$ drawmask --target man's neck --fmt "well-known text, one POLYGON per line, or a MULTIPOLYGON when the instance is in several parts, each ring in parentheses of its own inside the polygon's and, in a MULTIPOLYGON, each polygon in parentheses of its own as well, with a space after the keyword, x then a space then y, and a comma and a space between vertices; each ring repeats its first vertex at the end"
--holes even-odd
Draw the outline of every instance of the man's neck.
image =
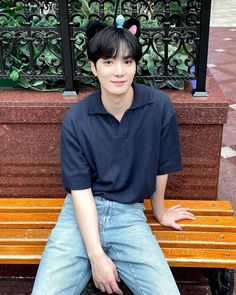
POLYGON ((103 105, 107 111, 111 114, 119 121, 121 121, 122 118, 127 109, 131 106, 132 102, 133 102, 134 92, 132 86, 128 91, 128 92, 123 95, 108 95, 102 91, 102 93, 101 97, 103 105))

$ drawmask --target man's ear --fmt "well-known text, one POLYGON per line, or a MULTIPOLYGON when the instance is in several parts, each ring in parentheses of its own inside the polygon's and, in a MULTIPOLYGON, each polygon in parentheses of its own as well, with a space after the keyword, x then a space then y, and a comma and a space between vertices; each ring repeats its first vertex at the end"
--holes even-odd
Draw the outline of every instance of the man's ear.
POLYGON ((134 35, 138 38, 140 37, 141 33, 140 24, 139 20, 134 18, 131 18, 126 21, 125 20, 124 27, 124 28, 131 32, 134 35))
POLYGON ((107 24, 106 24, 100 20, 96 20, 94 21, 90 21, 87 26, 86 31, 86 35, 88 39, 91 39, 96 33, 100 31, 106 27, 107 27, 107 24))
POLYGON ((91 70, 94 76, 97 77, 98 76, 97 73, 96 64, 95 66, 94 62, 90 61, 91 70))

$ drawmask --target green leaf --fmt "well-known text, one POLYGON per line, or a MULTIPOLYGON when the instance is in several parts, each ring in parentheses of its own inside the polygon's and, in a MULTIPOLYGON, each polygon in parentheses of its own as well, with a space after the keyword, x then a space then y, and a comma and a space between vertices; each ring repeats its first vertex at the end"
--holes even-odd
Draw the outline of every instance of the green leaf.
POLYGON ((26 88, 30 88, 30 83, 27 81, 23 80, 19 80, 19 85, 22 87, 28 89, 26 88))
POLYGON ((13 70, 10 74, 10 78, 14 81, 18 81, 19 79, 19 71, 15 70, 13 70))
POLYGON ((41 80, 36 80, 38 81, 33 82, 32 86, 37 86, 45 84, 45 81, 41 80))
POLYGON ((19 12, 23 12, 24 8, 23 4, 21 2, 17 2, 16 5, 16 10, 19 14, 19 12))
POLYGON ((172 80, 171 79, 167 81, 167 85, 168 87, 180 90, 183 90, 184 88, 184 81, 180 81, 172 80))
POLYGON ((177 2, 172 2, 170 5, 170 10, 173 12, 180 12, 182 10, 180 6, 179 6, 177 2))
POLYGON ((0 25, 4 26, 2 25, 7 24, 7 18, 4 16, 0 16, 0 25))
POLYGON ((46 50, 45 55, 45 59, 46 63, 50 65, 52 63, 52 59, 55 58, 55 55, 51 52, 48 50, 46 50))
POLYGON ((30 52, 29 49, 29 45, 27 44, 23 44, 25 45, 19 45, 19 49, 22 53, 28 57, 30 53, 28 52, 30 52))
POLYGON ((24 24, 25 20, 23 16, 20 15, 16 17, 16 22, 19 24, 17 25, 21 25, 20 26, 24 24))

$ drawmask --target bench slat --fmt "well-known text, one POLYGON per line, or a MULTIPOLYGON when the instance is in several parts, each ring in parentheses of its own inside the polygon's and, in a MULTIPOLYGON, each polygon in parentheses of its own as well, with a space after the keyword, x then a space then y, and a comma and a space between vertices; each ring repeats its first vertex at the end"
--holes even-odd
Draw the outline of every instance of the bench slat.
POLYGON ((36 213, 32 214, 26 213, 0 213, 0 228, 53 228, 55 225, 58 218, 59 213, 36 213))
MULTIPOLYGON (((170 266, 187 267, 235 267, 236 263, 236 250, 208 249, 193 249, 167 248, 163 248, 163 252, 170 266)), ((37 245, 27 246, 13 246, 9 247, 0 245, 0 263, 5 264, 37 264, 39 263, 44 246, 37 245)))
POLYGON ((60 213, 62 207, 64 202, 64 198, 32 198, 0 198, 0 213, 14 213, 14 212, 18 213, 20 212, 25 213, 29 212, 30 213, 45 213, 49 212, 60 213))
MULTIPOLYGON (((182 220, 176 223, 180 224, 184 231, 205 231, 209 232, 213 231, 213 232, 217 231, 230 232, 236 232, 236 217, 230 216, 218 216, 220 217, 212 216, 194 216, 197 218, 194 220, 182 220)), ((165 227, 160 226, 152 215, 147 215, 147 220, 152 230, 167 230, 167 228, 165 227)))
POLYGON ((175 231, 153 231, 153 233, 156 237, 157 241, 162 248, 196 248, 227 249, 236 249, 236 233, 212 232, 189 232, 179 231, 181 232, 175 231))
MULTIPOLYGON (((0 198, 0 213, 9 212, 31 212, 29 213, 38 212, 43 212, 41 213, 52 212, 59 213, 64 202, 63 198, 48 199, 44 198, 0 198)), ((233 211, 232 206, 230 201, 211 201, 189 200, 165 200, 165 206, 168 208, 175 205, 180 204, 184 207, 190 208, 190 211, 197 215, 221 215, 228 216, 233 215, 233 211)), ((151 212, 151 205, 150 200, 146 199, 144 203, 147 212, 151 212)))
MULTIPOLYGON (((192 213, 196 215, 205 215, 228 216, 232 216, 233 214, 233 209, 230 201, 223 201, 219 200, 215 201, 211 201, 191 200, 165 200, 165 207, 168 208, 180 204, 182 207, 189 208, 192 213)), ((145 200, 144 204, 147 212, 151 212, 151 204, 150 200, 145 200)))
POLYGON ((11 247, 2 245, 0 245, 0 264, 39 264, 44 248, 44 246, 38 245, 23 246, 19 245, 11 245, 11 247))
POLYGON ((236 265, 236 250, 211 249, 194 249, 182 248, 184 249, 176 248, 163 248, 163 252, 170 266, 181 267, 199 267, 222 268, 234 268, 236 265))
MULTIPOLYGON (((162 248, 197 248, 228 249, 236 249, 236 233, 210 232, 188 232, 180 231, 182 232, 172 231, 154 231, 153 233, 156 237, 159 244, 162 248)), ((45 245, 52 229, 0 229, 0 245, 45 245)))
POLYGON ((37 245, 46 245, 47 240, 51 232, 51 229, 0 229, 0 245, 32 245, 30 244, 37 245))
MULTIPOLYGON (((55 224, 58 217, 58 213, 36 213, 32 214, 24 213, 0 213, 0 228, 52 228, 55 224)), ((236 217, 232 216, 218 216, 220 217, 212 216, 196 216, 196 220, 183 220, 178 222, 182 227, 186 231, 217 231, 236 232, 236 217)), ((148 213, 147 220, 153 231, 154 230, 167 230, 167 228, 160 226, 152 215, 148 213)))

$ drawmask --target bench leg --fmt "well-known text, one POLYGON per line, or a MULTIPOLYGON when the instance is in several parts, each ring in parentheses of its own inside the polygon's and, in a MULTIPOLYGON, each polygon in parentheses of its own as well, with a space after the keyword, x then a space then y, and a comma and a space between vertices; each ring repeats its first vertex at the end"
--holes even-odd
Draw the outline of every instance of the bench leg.
POLYGON ((205 274, 209 281, 209 283, 212 295, 233 295, 234 283, 234 278, 233 271, 232 269, 228 269, 216 268, 218 269, 211 268, 213 269, 209 268, 205 270, 205 274))

